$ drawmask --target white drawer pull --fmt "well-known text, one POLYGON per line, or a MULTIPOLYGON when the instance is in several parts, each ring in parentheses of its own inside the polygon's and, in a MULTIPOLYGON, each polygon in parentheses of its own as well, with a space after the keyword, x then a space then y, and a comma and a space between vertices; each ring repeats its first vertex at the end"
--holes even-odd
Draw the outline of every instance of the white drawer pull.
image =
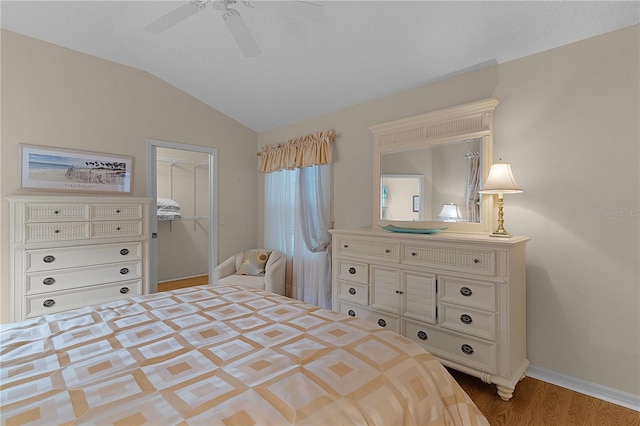
POLYGON ((51 285, 55 283, 57 281, 52 277, 48 277, 44 279, 43 282, 44 285, 51 285))
POLYGON ((462 314, 460 317, 460 321, 465 324, 471 324, 472 322, 473 321, 471 316, 467 314, 462 314))
POLYGON ((472 291, 470 288, 466 287, 462 287, 460 290, 460 292, 463 296, 467 297, 471 296, 473 292, 472 291))
POLYGON ((47 263, 51 263, 55 261, 55 257, 51 255, 48 255, 43 257, 43 262, 47 263))
POLYGON ((48 299, 43 302, 43 306, 47 308, 54 306, 56 302, 52 299, 48 299))
POLYGON ((473 347, 467 344, 463 344, 461 347, 462 352, 467 355, 469 355, 473 354, 474 351, 473 347))

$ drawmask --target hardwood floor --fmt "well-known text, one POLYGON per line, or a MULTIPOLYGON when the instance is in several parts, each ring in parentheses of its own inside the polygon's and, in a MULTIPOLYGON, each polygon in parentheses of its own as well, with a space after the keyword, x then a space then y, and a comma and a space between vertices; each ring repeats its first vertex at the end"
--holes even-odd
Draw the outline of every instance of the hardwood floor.
MULTIPOLYGON (((480 410, 487 418, 492 426, 536 426, 540 425, 559 426, 624 426, 640 426, 640 412, 635 411, 529 377, 525 377, 517 386, 512 399, 508 402, 502 401, 497 394, 495 385, 483 383, 480 379, 449 369, 452 375, 469 395, 480 410)), ((165 291, 208 283, 208 275, 187 279, 158 283, 158 291, 165 291)))
POLYGON ((202 276, 194 277, 172 281, 165 281, 167 282, 158 283, 158 290, 159 292, 194 286, 207 284, 209 282, 207 274, 202 276))
POLYGON ((481 411, 487 418, 491 425, 519 426, 524 425, 551 425, 555 426, 584 425, 602 426, 607 425, 640 425, 640 412, 609 403, 598 399, 535 379, 526 376, 517 386, 513 397, 509 402, 502 401, 497 394, 495 385, 487 384, 476 378, 453 370, 448 370, 469 395, 481 411))

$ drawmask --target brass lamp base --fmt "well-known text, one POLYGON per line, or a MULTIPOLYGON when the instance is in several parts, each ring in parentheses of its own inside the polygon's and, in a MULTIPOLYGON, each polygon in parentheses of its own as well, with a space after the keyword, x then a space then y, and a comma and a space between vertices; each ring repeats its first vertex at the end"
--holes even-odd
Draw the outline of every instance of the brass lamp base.
POLYGON ((510 238, 512 235, 504 229, 504 224, 503 209, 504 201, 503 194, 499 192, 498 197, 498 228, 489 236, 493 237, 510 238))

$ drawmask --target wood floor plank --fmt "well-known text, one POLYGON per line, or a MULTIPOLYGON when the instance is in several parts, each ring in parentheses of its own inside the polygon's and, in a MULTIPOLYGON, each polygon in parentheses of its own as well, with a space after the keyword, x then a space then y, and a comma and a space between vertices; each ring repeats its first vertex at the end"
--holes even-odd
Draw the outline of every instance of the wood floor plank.
POLYGON ((452 375, 469 395, 479 409, 487 418, 492 426, 600 426, 612 425, 619 426, 640 426, 640 412, 636 411, 529 377, 525 377, 517 386, 512 399, 506 402, 501 399, 497 394, 495 385, 483 383, 480 379, 449 369, 452 375))
POLYGON ((158 292, 166 291, 194 286, 207 284, 209 282, 208 275, 199 276, 183 279, 176 280, 163 282, 158 284, 158 292))

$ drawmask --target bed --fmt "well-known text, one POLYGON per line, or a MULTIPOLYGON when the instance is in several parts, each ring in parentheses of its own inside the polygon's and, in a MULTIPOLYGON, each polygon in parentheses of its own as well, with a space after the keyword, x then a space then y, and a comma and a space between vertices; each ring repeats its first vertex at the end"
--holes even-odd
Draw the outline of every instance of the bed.
POLYGON ((391 425, 429 424, 484 425, 489 424, 467 395, 434 357, 410 340, 368 322, 267 292, 239 287, 207 285, 136 297, 102 305, 48 315, 0 327, 1 361, 1 424, 105 424, 282 425, 289 424, 334 425, 368 424, 391 425))

